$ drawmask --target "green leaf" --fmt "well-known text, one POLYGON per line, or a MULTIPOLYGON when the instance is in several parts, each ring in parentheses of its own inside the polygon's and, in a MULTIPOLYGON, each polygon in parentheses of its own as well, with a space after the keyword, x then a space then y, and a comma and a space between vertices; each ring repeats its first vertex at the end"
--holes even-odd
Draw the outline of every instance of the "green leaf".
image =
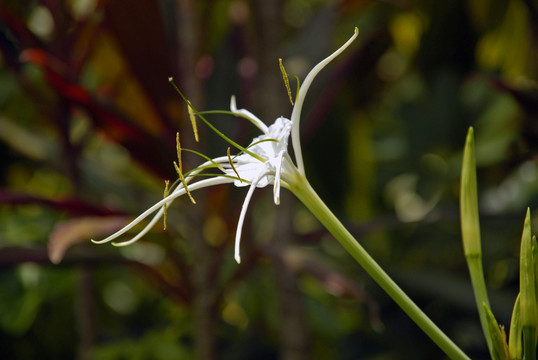
POLYGON ((518 360, 522 358, 522 329, 521 325, 520 304, 520 295, 519 293, 514 304, 511 320, 509 338, 509 354, 511 360, 518 360))
POLYGON ((500 327, 497 322, 493 314, 487 305, 488 304, 483 303, 483 307, 487 316, 486 317, 487 321, 488 329, 492 342, 492 348, 493 350, 491 354, 494 360, 510 360, 508 348, 506 341, 506 335, 504 331, 504 327, 500 327))
POLYGON ((520 310, 521 324, 523 331, 524 355, 525 360, 536 360, 536 350, 537 338, 536 338, 538 323, 538 307, 536 291, 536 270, 534 253, 536 245, 536 238, 531 236, 531 220, 530 209, 527 210, 521 242, 520 265, 520 310))
POLYGON ((477 190, 476 169, 474 132, 471 126, 468 131, 463 157, 461 178, 460 197, 461 226, 464 250, 466 256, 481 255, 481 248, 480 231, 478 209, 477 190))
POLYGON ((464 251, 471 279, 473 290, 483 332, 491 355, 493 356, 494 349, 493 346, 492 334, 489 328, 489 324, 488 315, 485 310, 483 304, 489 307, 489 301, 485 281, 482 260, 478 204, 474 134, 473 128, 470 127, 466 138, 466 142, 463 155, 461 179, 460 198, 460 205, 461 227, 464 251))
POLYGON ((0 301, 0 327, 4 332, 17 336, 21 336, 28 331, 33 324, 43 301, 43 296, 37 288, 33 288, 26 291, 17 298, 11 296, 0 301))

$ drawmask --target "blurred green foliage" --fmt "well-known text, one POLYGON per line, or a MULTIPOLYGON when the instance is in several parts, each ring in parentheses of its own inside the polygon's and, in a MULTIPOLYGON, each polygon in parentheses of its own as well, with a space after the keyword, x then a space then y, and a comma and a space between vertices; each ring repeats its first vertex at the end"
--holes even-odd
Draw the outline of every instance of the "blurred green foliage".
MULTIPOLYGON (((359 41, 317 78, 307 99, 302 121, 306 172, 314 187, 371 253, 410 295, 474 360, 488 357, 467 273, 460 236, 458 198, 462 151, 468 126, 475 127, 484 268, 493 312, 500 324, 508 324, 518 285, 518 260, 521 225, 527 205, 534 209, 538 201, 538 119, 537 56, 538 4, 535 0, 375 1, 237 0, 195 1, 7 0, 0 2, 0 351, 1 359, 176 359, 180 358, 333 359, 436 359, 443 355, 293 199, 284 197, 279 207, 273 206, 269 192, 257 194, 244 236, 245 261, 239 267, 233 262, 232 243, 243 194, 241 189, 218 188, 194 194, 199 204, 179 200, 169 211, 167 231, 158 226, 139 244, 120 249, 89 244, 89 238, 101 236, 113 222, 137 214, 162 197, 163 179, 174 179, 175 133, 180 131, 184 145, 210 155, 225 153, 227 145, 203 128, 200 143, 194 143, 185 106, 167 82, 171 75, 198 109, 228 109, 230 96, 269 123, 290 110, 277 59, 283 57, 287 72, 300 77, 359 27, 359 41), (60 264, 52 264, 48 255, 60 249, 67 252, 60 264)), ((243 144, 255 134, 240 120, 214 117, 216 127, 243 144)), ((186 167, 196 166, 200 159, 185 155, 186 167)))

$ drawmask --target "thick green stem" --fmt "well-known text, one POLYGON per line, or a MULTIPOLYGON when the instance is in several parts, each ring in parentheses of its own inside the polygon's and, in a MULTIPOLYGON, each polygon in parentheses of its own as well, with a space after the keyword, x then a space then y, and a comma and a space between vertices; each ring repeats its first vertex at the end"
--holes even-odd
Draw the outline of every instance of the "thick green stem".
POLYGON ((445 353, 450 358, 454 360, 461 359, 469 359, 469 357, 445 334, 427 316, 406 294, 389 276, 354 238, 324 203, 304 177, 299 177, 298 181, 289 188, 299 199, 343 246, 378 284, 404 311, 445 353))
POLYGON ((494 353, 493 334, 489 331, 488 320, 488 316, 486 308, 490 308, 483 270, 478 204, 475 149, 474 138, 474 129, 470 127, 467 134, 462 163, 460 195, 460 205, 462 237, 464 252, 467 262, 481 324, 488 348, 492 357, 494 357, 494 353))
POLYGON ((488 324, 486 310, 482 304, 486 304, 489 309, 490 307, 484 275, 481 254, 466 254, 466 258, 476 302, 480 320, 489 351, 493 356, 493 343, 492 336, 488 329, 488 324))

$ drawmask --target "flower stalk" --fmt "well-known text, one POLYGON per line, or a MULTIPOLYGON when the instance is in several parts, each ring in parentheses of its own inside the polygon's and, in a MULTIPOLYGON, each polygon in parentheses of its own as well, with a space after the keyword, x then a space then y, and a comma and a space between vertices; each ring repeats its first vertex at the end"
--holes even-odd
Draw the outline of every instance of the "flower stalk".
POLYGON ((495 360, 536 360, 537 333, 538 323, 537 247, 536 238, 532 236, 530 209, 527 209, 521 240, 520 259, 520 292, 517 297, 513 308, 508 343, 503 326, 499 326, 490 308, 486 288, 482 266, 482 258, 478 211, 476 171, 473 130, 471 126, 468 132, 464 151, 462 168, 460 205, 462 236, 465 256, 467 261, 481 322, 491 356, 495 360))
POLYGON ((519 308, 523 338, 524 360, 536 360, 536 355, 538 318, 538 304, 536 290, 536 273, 535 258, 536 238, 531 235, 531 223, 530 209, 528 209, 525 220, 521 243, 520 258, 520 299, 519 308))
POLYGON ((348 252, 364 269, 376 282, 402 309, 444 352, 450 359, 457 360, 470 359, 410 298, 390 277, 368 253, 357 241, 325 204, 310 185, 305 177, 300 177, 297 182, 288 187, 296 196, 340 243, 348 252))
POLYGON ((463 157, 461 177, 460 198, 461 228, 464 252, 470 275, 476 303, 479 314, 480 321, 490 354, 493 356, 494 351, 488 318, 488 314, 486 308, 490 308, 487 292, 482 262, 481 240, 479 218, 477 188, 474 131, 472 127, 470 127, 467 134, 463 157))

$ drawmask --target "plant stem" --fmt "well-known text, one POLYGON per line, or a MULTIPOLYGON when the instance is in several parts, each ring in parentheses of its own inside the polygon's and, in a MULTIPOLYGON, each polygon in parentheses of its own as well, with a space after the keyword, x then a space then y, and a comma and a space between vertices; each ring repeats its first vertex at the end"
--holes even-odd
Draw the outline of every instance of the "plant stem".
POLYGON ((493 356, 494 348, 492 337, 492 335, 488 329, 487 314, 483 304, 485 304, 491 309, 487 293, 482 262, 482 257, 480 253, 478 254, 466 254, 466 259, 471 279, 472 286, 478 311, 481 324, 490 354, 493 356))
POLYGON ((305 178, 301 176, 295 184, 288 187, 298 198, 355 259, 378 284, 402 309, 444 352, 448 357, 454 360, 465 359, 469 360, 469 357, 439 328, 428 317, 387 274, 356 240, 324 203, 305 178))
POLYGON ((488 324, 488 315, 486 308, 491 309, 488 297, 483 270, 478 204, 476 169, 476 161, 474 137, 474 130, 471 126, 467 133, 462 162, 460 194, 460 211, 463 248, 469 271, 480 321, 490 354, 494 359, 495 348, 501 345, 497 343, 494 347, 493 338, 494 334, 490 332, 488 324))

